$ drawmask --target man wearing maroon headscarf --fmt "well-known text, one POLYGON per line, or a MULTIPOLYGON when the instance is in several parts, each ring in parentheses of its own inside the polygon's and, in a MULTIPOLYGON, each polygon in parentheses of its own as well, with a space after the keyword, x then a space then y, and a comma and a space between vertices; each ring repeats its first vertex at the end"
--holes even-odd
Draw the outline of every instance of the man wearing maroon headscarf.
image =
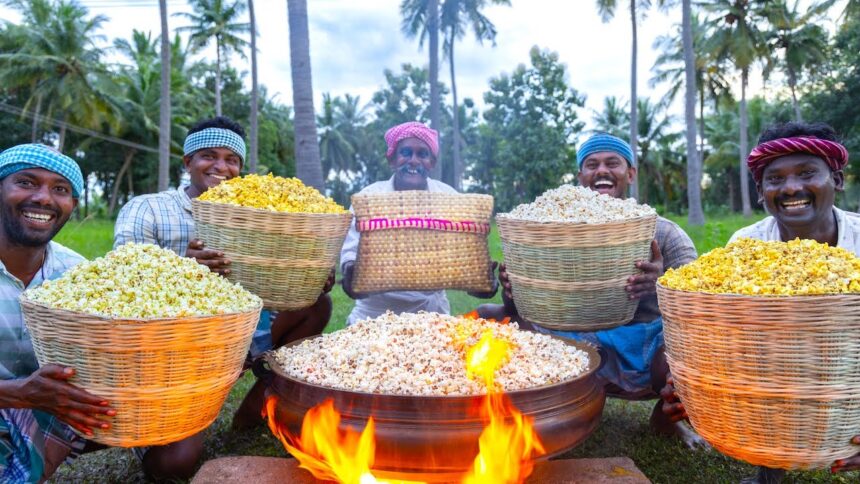
MULTIPOLYGON (((835 131, 826 124, 787 123, 768 128, 761 136, 758 144, 749 155, 747 163, 755 181, 760 201, 771 215, 757 223, 739 230, 731 237, 730 242, 742 237, 770 241, 789 241, 797 238, 814 240, 851 251, 860 257, 860 215, 838 209, 834 205, 836 192, 842 192, 844 185, 843 169, 848 164, 848 152, 838 141, 835 131)), ((675 421, 686 418, 685 409, 675 393, 671 381, 660 393, 664 401, 663 411, 675 421)), ((782 482, 785 470, 760 468, 757 476, 741 482, 769 484, 782 482)), ((834 472, 860 469, 860 454, 851 458, 836 461, 830 469, 834 472)), ((860 434, 852 439, 852 443, 860 446, 860 434)))

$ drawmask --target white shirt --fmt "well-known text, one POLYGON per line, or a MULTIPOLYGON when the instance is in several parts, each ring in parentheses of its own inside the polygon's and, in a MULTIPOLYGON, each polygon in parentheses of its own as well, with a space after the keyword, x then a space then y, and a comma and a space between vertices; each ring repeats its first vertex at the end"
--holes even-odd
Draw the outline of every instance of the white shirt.
MULTIPOLYGON (((345 324, 349 325, 364 319, 377 317, 389 310, 397 314, 408 312, 426 311, 446 314, 450 313, 450 306, 444 290, 438 291, 394 291, 370 295, 365 298, 356 300, 356 303, 345 324)), ((345 264, 356 259, 360 236, 355 226, 354 216, 344 242, 340 257, 340 262, 342 271, 345 264)), ((390 179, 374 183, 361 190, 360 194, 395 192, 393 175, 390 179)), ((455 189, 445 183, 428 178, 428 191, 454 194, 458 193, 455 189)))
MULTIPOLYGON (((833 207, 837 225, 837 246, 853 252, 860 257, 860 214, 844 211, 837 208, 833 207)), ((769 216, 764 219, 752 225, 743 228, 734 233, 728 242, 732 242, 741 237, 750 238, 766 241, 781 241, 778 224, 773 216, 769 216)))

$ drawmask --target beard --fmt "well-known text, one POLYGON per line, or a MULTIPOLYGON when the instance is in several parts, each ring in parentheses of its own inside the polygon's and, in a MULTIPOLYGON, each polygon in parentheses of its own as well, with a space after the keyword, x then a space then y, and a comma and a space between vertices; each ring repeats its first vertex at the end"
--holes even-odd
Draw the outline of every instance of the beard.
POLYGON ((28 229, 21 222, 22 213, 27 207, 20 206, 17 215, 14 209, 7 204, 0 204, 0 220, 3 229, 10 242, 17 245, 25 247, 40 247, 46 245, 60 230, 65 223, 60 221, 59 213, 55 213, 54 223, 54 227, 49 230, 39 231, 28 229))

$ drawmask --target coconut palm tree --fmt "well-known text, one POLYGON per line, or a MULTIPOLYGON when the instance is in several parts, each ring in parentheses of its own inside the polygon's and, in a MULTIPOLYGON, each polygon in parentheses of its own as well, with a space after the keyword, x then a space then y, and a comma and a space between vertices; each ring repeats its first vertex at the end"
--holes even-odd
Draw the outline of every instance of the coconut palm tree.
MULTIPOLYGON (((491 41, 495 46, 495 39, 497 32, 494 24, 482 13, 482 9, 490 4, 510 6, 510 0, 443 0, 440 18, 440 27, 443 34, 443 54, 449 61, 451 81, 451 89, 453 105, 453 113, 459 113, 455 71, 454 49, 456 41, 463 38, 470 27, 477 40, 482 44, 484 40, 491 41)), ((453 115, 452 153, 453 157, 453 186, 460 191, 463 175, 463 166, 460 152, 462 143, 458 115, 453 115)))
POLYGON ((248 46, 248 42, 241 36, 250 31, 250 24, 237 21, 238 17, 243 13, 246 5, 238 0, 191 0, 192 13, 181 12, 174 15, 185 17, 191 21, 191 26, 179 27, 180 31, 190 32, 190 42, 194 52, 198 52, 209 45, 210 40, 214 39, 216 50, 215 109, 217 117, 222 114, 221 105, 221 88, 222 58, 227 57, 231 51, 238 54, 241 58, 245 58, 244 50, 248 46))
POLYGON ((762 58, 766 53, 766 43, 759 22, 760 18, 759 3, 749 0, 714 0, 700 3, 704 9, 719 16, 714 20, 714 32, 709 41, 708 49, 720 58, 730 59, 741 75, 741 96, 739 104, 739 163, 742 210, 744 216, 748 217, 752 214, 749 189, 749 173, 746 167, 746 158, 749 153, 747 98, 746 94, 750 71, 754 63, 762 58))
POLYGON ((160 88, 159 147, 159 156, 157 190, 162 191, 167 190, 169 183, 171 125, 171 51, 166 0, 159 0, 161 26, 160 47, 160 88))
MULTIPOLYGON (((441 131, 441 106, 438 66, 439 52, 438 44, 439 36, 439 0, 402 0, 400 7, 401 14, 403 18, 402 25, 403 32, 410 38, 419 37, 419 47, 423 46, 424 41, 428 38, 430 98, 430 115, 431 127, 437 131, 441 131)), ((431 172, 431 176, 436 179, 440 179, 442 171, 441 160, 440 158, 431 172)))
POLYGON ((695 101, 696 89, 696 83, 694 51, 690 0, 682 0, 682 29, 685 75, 685 112, 686 134, 687 166, 688 220, 689 224, 695 226, 704 225, 704 213, 702 208, 701 197, 702 160, 695 147, 696 139, 695 101))
POLYGON ((310 58, 310 49, 308 25, 307 0, 287 0, 288 14, 291 70, 295 116, 295 147, 297 176, 306 184, 323 191, 324 185, 320 156, 313 99, 313 93, 310 58))
POLYGON ((626 102, 622 102, 614 96, 609 96, 604 98, 603 111, 594 111, 592 119, 596 128, 594 132, 601 132, 610 134, 618 137, 622 137, 629 132, 629 108, 626 102))
POLYGON ((802 118, 796 93, 798 78, 806 71, 821 65, 826 59, 828 47, 828 34, 825 28, 816 23, 826 14, 835 2, 835 0, 829 0, 813 4, 801 9, 797 0, 790 8, 786 0, 782 0, 766 4, 764 11, 771 29, 765 35, 771 51, 781 50, 783 54, 780 65, 785 74, 791 93, 796 122, 801 122, 802 118))
POLYGON ((251 55, 252 86, 251 93, 250 129, 249 138, 250 151, 248 155, 249 161, 249 171, 255 174, 257 170, 258 144, 258 130, 259 96, 256 42, 257 30, 255 16, 254 4, 253 0, 248 0, 248 6, 251 36, 251 41, 250 45, 251 55))

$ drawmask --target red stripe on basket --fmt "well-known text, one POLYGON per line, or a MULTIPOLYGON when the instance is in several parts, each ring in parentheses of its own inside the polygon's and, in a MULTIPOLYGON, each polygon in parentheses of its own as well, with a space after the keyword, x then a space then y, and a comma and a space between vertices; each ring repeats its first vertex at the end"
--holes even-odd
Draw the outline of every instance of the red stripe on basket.
POLYGON ((453 221, 444 219, 428 218, 418 218, 412 217, 399 219, 383 218, 377 218, 359 221, 357 224, 357 231, 362 232, 400 228, 415 228, 444 231, 488 234, 491 226, 487 223, 480 223, 472 221, 453 221))

